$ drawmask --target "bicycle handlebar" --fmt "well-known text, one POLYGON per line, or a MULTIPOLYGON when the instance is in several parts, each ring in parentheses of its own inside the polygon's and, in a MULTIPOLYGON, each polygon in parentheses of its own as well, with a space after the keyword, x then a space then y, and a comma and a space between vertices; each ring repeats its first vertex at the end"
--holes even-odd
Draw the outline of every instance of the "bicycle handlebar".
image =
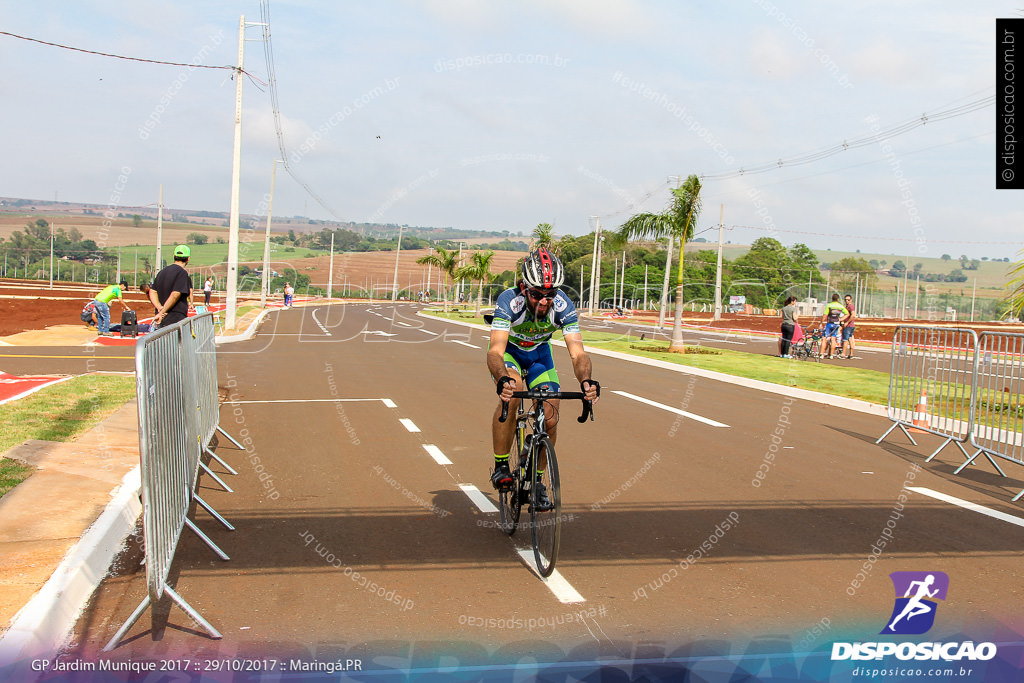
MULTIPOLYGON (((585 399, 585 394, 581 392, 554 392, 542 390, 530 390, 526 391, 514 391, 511 398, 541 400, 563 399, 568 400, 582 400, 583 404, 583 413, 576 419, 580 423, 584 423, 589 417, 592 422, 594 418, 593 404, 585 399)), ((501 414, 498 422, 503 423, 507 420, 509 407, 509 403, 503 401, 501 414)))

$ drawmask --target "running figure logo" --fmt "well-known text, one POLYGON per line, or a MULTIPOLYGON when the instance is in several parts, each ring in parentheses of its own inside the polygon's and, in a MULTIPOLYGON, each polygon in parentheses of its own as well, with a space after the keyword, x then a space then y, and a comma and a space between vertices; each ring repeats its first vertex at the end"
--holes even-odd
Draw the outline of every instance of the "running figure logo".
POLYGON ((890 573, 896 593, 894 609, 887 625, 880 634, 901 634, 906 635, 923 634, 932 628, 938 604, 936 598, 945 601, 949 585, 948 575, 940 571, 924 572, 907 571, 890 573))

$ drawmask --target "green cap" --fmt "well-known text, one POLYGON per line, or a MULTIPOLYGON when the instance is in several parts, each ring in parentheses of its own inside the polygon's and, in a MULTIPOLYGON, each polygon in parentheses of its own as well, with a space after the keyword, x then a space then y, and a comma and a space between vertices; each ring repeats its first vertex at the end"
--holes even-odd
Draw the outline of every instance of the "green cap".
POLYGON ((174 251, 174 257, 189 258, 190 256, 190 248, 186 245, 178 245, 174 251))

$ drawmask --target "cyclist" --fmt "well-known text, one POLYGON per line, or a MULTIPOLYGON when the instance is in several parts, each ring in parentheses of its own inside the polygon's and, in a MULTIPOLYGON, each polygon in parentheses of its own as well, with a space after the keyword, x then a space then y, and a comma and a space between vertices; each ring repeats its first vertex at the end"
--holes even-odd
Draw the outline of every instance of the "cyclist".
POLYGON ((834 354, 837 358, 840 354, 842 346, 840 321, 848 315, 848 310, 839 302, 841 296, 837 293, 832 295, 831 301, 826 307, 822 320, 825 324, 823 354, 826 359, 832 358, 834 354))
MULTIPOLYGON (((509 456, 514 434, 515 420, 499 421, 503 402, 511 402, 509 409, 512 415, 518 408, 518 399, 512 399, 512 391, 523 390, 524 378, 527 389, 543 388, 559 392, 559 381, 554 365, 549 342, 555 329, 561 329, 573 366, 573 371, 588 401, 597 402, 599 384, 591 378, 591 361, 583 346, 577 312, 571 300, 559 289, 564 281, 564 265, 544 247, 528 254, 522 264, 518 284, 500 294, 496 302, 487 355, 487 365, 501 399, 492 418, 492 435, 495 463, 491 478, 492 485, 497 489, 507 489, 513 482, 509 466, 509 456)), ((544 419, 550 420, 548 433, 553 445, 557 436, 557 422, 549 412, 544 419)), ((550 506, 544 488, 537 490, 541 507, 550 506)), ((547 402, 557 416, 558 400, 547 402)), ((538 463, 540 469, 546 463, 538 463)))

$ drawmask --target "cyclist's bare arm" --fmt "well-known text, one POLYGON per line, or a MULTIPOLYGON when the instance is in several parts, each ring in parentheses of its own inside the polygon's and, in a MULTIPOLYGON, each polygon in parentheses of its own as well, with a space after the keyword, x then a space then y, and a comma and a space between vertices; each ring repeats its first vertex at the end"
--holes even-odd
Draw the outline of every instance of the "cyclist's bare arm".
MULTIPOLYGON (((592 379, 591 375, 592 369, 591 361, 583 346, 582 336, 578 333, 564 335, 564 341, 572 361, 575 376, 580 383, 592 379)), ((595 402, 599 399, 596 387, 589 383, 584 390, 588 401, 595 402)))
MULTIPOLYGON (((504 355, 509 336, 509 331, 492 329, 490 333, 490 340, 487 355, 487 367, 496 383, 500 378, 509 374, 505 365, 504 355)), ((501 399, 506 402, 512 399, 512 394, 517 388, 514 383, 507 382, 503 388, 501 399)))

